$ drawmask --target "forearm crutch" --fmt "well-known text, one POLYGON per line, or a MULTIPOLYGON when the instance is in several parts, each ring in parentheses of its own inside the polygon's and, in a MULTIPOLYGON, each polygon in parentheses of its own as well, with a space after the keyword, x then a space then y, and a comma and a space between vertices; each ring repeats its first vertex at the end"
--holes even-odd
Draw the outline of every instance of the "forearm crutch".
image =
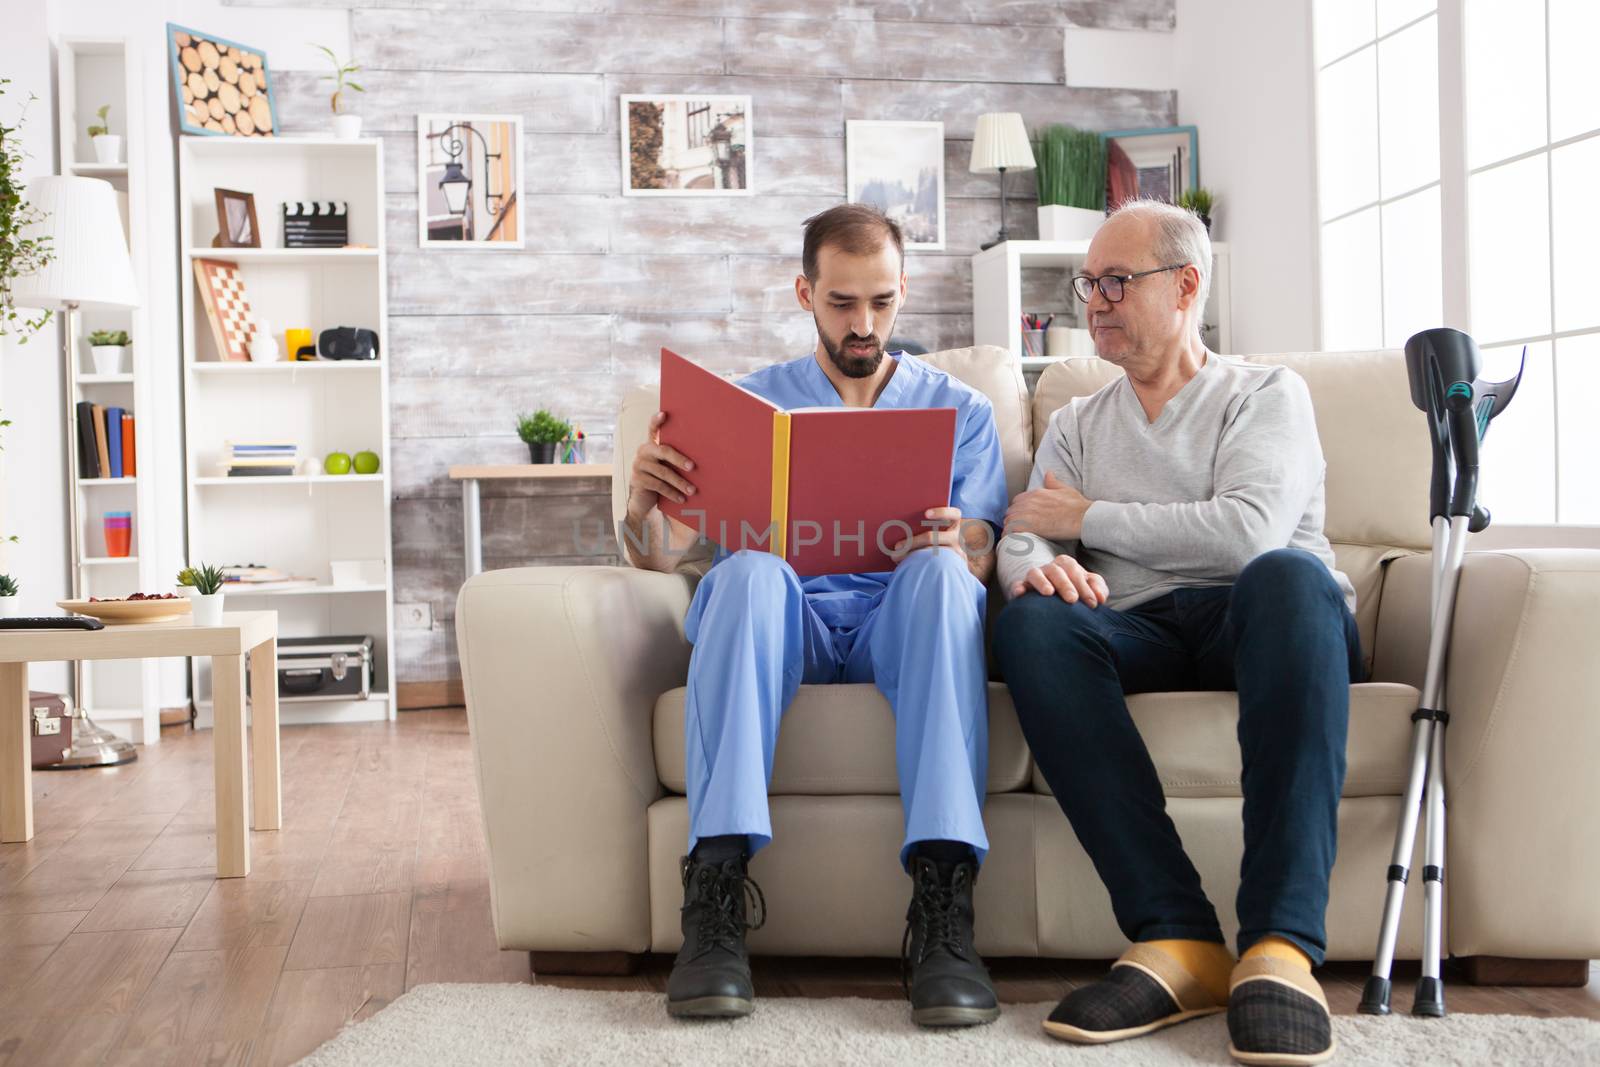
POLYGON ((1445 728, 1448 722, 1444 689, 1444 675, 1457 586, 1468 535, 1488 527, 1490 514, 1476 503, 1479 445, 1489 423, 1509 402, 1523 373, 1503 383, 1477 380, 1480 357, 1473 339, 1457 331, 1439 328, 1416 335, 1405 346, 1413 402, 1428 415, 1433 456, 1430 502, 1433 542, 1429 646, 1421 703, 1414 715, 1409 775, 1387 879, 1387 892, 1372 973, 1365 986, 1359 1010, 1367 1014, 1389 1014, 1390 976, 1419 814, 1425 819, 1424 858, 1424 937, 1421 972, 1413 1001, 1412 1014, 1437 1017, 1445 1013, 1441 972, 1446 809, 1445 800, 1445 728))

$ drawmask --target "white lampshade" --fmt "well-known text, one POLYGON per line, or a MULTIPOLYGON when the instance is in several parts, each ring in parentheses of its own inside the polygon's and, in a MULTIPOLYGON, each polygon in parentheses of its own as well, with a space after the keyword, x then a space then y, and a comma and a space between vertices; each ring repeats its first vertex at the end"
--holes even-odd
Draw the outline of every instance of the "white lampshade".
POLYGON ((49 237, 50 262, 39 271, 16 279, 12 299, 17 306, 53 309, 75 304, 82 308, 125 308, 137 306, 139 299, 114 189, 107 181, 71 176, 42 176, 27 183, 26 200, 46 216, 20 231, 23 238, 49 237))
POLYGON ((1035 161, 1022 116, 1018 113, 989 113, 978 116, 969 169, 973 173, 995 173, 1003 168, 1009 170, 1031 170, 1035 168, 1035 161))

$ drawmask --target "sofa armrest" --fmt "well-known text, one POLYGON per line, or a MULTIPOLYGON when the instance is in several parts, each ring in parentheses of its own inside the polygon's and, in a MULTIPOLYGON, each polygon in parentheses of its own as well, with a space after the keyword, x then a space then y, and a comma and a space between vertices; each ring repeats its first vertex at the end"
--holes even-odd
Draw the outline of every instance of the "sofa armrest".
POLYGON ((692 583, 687 577, 618 567, 534 567, 484 572, 465 583, 457 598, 456 633, 489 857, 492 911, 500 947, 548 951, 646 951, 651 941, 645 809, 661 794, 653 758, 652 713, 658 695, 685 682, 690 649, 682 631, 692 583))
MULTIPOLYGON (((1594 905, 1594 883, 1600 879, 1600 816, 1592 801, 1594 767, 1600 764, 1600 551, 1574 549, 1468 551, 1459 582, 1446 679, 1448 836, 1445 880, 1451 954, 1549 958, 1593 958, 1600 954, 1600 909, 1594 905)), ((1429 556, 1396 560, 1386 577, 1380 611, 1378 653, 1383 672, 1420 686, 1426 651, 1429 556)))

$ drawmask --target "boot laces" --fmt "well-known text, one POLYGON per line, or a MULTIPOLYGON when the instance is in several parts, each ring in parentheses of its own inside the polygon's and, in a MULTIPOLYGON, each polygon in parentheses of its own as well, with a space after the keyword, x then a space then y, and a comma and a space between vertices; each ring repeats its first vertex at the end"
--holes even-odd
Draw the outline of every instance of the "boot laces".
POLYGON ((736 860, 720 864, 695 864, 686 857, 683 864, 683 877, 687 886, 692 882, 692 894, 684 909, 698 903, 697 930, 702 953, 718 946, 735 950, 746 931, 759 929, 764 925, 766 914, 764 896, 758 884, 745 872, 736 860))
POLYGON ((962 934, 959 894, 970 885, 971 867, 966 864, 958 864, 947 882, 940 878, 936 865, 929 863, 915 866, 913 896, 901 949, 903 991, 909 1000, 911 975, 915 967, 941 949, 961 959, 968 959, 967 946, 962 934))

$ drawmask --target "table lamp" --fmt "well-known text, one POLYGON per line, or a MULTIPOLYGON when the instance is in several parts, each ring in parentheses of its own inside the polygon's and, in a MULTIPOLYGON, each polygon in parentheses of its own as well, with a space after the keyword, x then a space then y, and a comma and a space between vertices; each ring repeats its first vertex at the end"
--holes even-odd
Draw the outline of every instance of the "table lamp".
POLYGON ((1005 173, 1008 169, 1033 170, 1036 164, 1022 116, 1018 113, 989 113, 978 116, 969 168, 970 172, 979 174, 998 173, 1000 182, 1000 228, 997 239, 981 246, 987 249, 1008 239, 1005 223, 1005 173))
MULTIPOLYGON (((25 228, 20 236, 47 240, 51 259, 42 269, 18 279, 12 289, 15 306, 61 310, 64 324, 64 366, 71 383, 71 361, 77 358, 77 311, 81 309, 123 309, 137 306, 139 299, 114 188, 107 181, 73 176, 42 176, 27 183, 26 198, 43 217, 25 228)), ((74 696, 72 744, 55 768, 119 764, 137 759, 135 746, 91 722, 82 704, 82 663, 74 660, 74 696)), ((74 599, 81 597, 80 537, 77 492, 68 492, 71 591, 74 599)), ((77 420, 70 388, 65 388, 69 470, 78 455, 77 420)))

